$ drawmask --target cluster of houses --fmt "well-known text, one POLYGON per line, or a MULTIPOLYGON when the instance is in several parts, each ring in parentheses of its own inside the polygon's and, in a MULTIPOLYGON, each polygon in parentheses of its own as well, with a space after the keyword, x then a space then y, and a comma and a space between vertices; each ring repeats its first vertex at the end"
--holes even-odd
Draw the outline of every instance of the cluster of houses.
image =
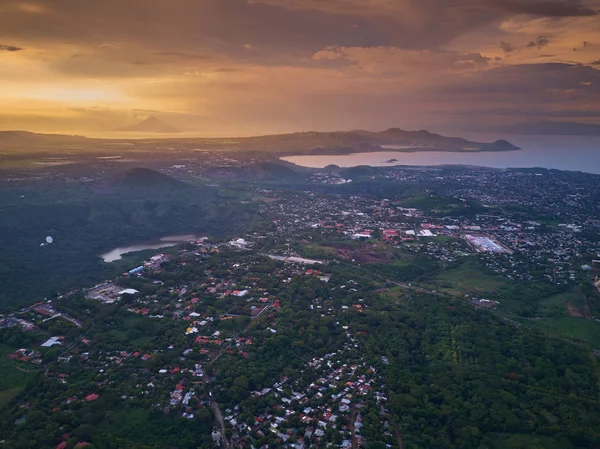
POLYGON ((387 400, 385 385, 376 368, 361 360, 360 353, 356 350, 354 338, 347 332, 348 342, 343 349, 311 360, 303 374, 303 379, 283 377, 272 385, 252 392, 252 398, 268 399, 270 406, 254 417, 251 423, 240 418, 247 405, 243 402, 234 408, 226 410, 226 422, 233 432, 231 442, 234 447, 245 447, 249 441, 255 441, 271 436, 275 436, 278 447, 289 447, 300 448, 327 445, 327 441, 339 441, 338 447, 362 447, 366 442, 363 435, 363 416, 369 412, 375 413, 379 420, 378 427, 385 432, 380 438, 394 442, 394 436, 385 407, 387 400), (307 372, 313 380, 306 381, 307 372))
POLYGON ((46 301, 36 303, 32 305, 24 307, 17 311, 4 315, 0 315, 0 329, 16 327, 26 331, 34 331, 39 329, 39 325, 51 320, 58 319, 66 321, 77 327, 81 328, 83 323, 64 312, 58 312, 55 308, 52 300, 44 300, 46 301))
MULTIPOLYGON (((527 280, 537 279, 558 284, 576 282, 577 260, 578 254, 597 254, 600 250, 600 243, 585 238, 582 231, 597 229, 600 224, 593 216, 595 211, 585 211, 590 193, 580 193, 578 214, 562 213, 565 222, 550 226, 532 219, 531 215, 526 213, 499 215, 492 213, 476 213, 464 215, 444 215, 435 210, 429 211, 415 207, 404 207, 402 200, 377 199, 364 196, 316 195, 311 192, 287 192, 281 201, 262 204, 260 209, 273 218, 273 235, 283 244, 291 245, 301 239, 322 241, 343 239, 385 242, 407 252, 424 253, 444 264, 456 262, 459 258, 470 257, 482 258, 490 269, 498 274, 512 279, 527 280)), ((481 169, 469 174, 458 172, 453 176, 447 173, 441 177, 434 177, 442 186, 460 180, 462 188, 444 189, 444 195, 454 194, 457 202, 480 201, 494 211, 506 204, 531 208, 531 213, 550 210, 557 205, 564 204, 561 197, 564 186, 559 183, 548 182, 544 188, 534 187, 534 195, 542 202, 534 205, 528 199, 530 184, 527 176, 505 171, 481 169), (514 195, 507 196, 506 191, 488 188, 492 181, 510 185, 514 195), (473 187, 483 180, 485 188, 473 187), (518 195, 513 190, 523 188, 518 195)), ((424 176, 431 178, 431 171, 390 170, 381 176, 403 173, 402 180, 420 179, 424 176)), ((573 208, 574 197, 570 197, 568 211, 573 208)), ((281 255, 290 257, 292 251, 281 255)))

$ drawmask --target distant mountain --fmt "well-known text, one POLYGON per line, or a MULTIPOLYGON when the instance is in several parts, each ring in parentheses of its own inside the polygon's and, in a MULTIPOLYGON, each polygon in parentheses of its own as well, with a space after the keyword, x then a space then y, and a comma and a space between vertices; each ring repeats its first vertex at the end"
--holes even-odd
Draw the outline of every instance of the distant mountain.
POLYGON ((287 134, 252 137, 236 139, 238 149, 260 149, 286 153, 291 152, 298 152, 304 154, 345 154, 360 151, 380 151, 384 150, 403 151, 456 151, 460 152, 483 151, 505 151, 518 150, 519 148, 504 140, 491 143, 472 142, 463 138, 442 136, 425 130, 413 131, 407 131, 397 128, 392 128, 379 132, 375 132, 360 130, 336 132, 303 132, 287 134))
POLYGON ((40 144, 75 143, 83 142, 83 141, 88 140, 86 137, 77 135, 48 134, 36 133, 26 131, 14 130, 16 131, 0 131, 0 145, 19 145, 40 144))
POLYGON ((159 133, 181 133, 181 130, 155 117, 152 116, 136 124, 117 129, 116 131, 127 132, 159 133))
MULTIPOLYGON (((182 151, 200 148, 208 150, 257 152, 263 155, 270 154, 279 156, 308 154, 319 155, 349 154, 358 152, 395 151, 407 152, 422 151, 476 152, 483 151, 514 151, 520 148, 505 140, 488 143, 470 141, 464 138, 444 136, 424 130, 408 131, 397 128, 391 128, 380 132, 375 132, 360 130, 332 132, 307 132, 234 138, 178 138, 172 140, 172 146, 182 151)), ((107 145, 114 149, 116 144, 123 146, 134 145, 137 149, 153 151, 156 147, 156 141, 152 139, 88 139, 78 136, 67 136, 31 133, 20 131, 0 131, 0 150, 7 149, 32 148, 56 151, 62 147, 67 150, 69 145, 82 145, 88 143, 107 145)), ((139 123, 119 130, 121 131, 147 133, 177 133, 181 131, 153 116, 139 123)))

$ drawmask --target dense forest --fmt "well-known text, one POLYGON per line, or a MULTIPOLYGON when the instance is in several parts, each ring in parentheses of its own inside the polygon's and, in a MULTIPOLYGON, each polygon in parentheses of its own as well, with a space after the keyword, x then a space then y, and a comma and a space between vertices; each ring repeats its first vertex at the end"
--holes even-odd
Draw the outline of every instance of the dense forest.
POLYGON ((0 192, 0 277, 3 281, 0 291, 0 310, 48 297, 58 291, 65 292, 77 287, 87 286, 120 273, 133 264, 132 260, 107 264, 99 257, 102 253, 120 245, 139 243, 169 235, 198 233, 218 237, 233 236, 253 223, 254 209, 250 204, 243 205, 234 197, 220 197, 216 188, 191 186, 149 170, 133 170, 123 175, 95 185, 69 184, 63 181, 43 181, 38 184, 28 184, 21 187, 5 186, 0 192), (53 244, 44 244, 47 235, 53 238, 53 244))

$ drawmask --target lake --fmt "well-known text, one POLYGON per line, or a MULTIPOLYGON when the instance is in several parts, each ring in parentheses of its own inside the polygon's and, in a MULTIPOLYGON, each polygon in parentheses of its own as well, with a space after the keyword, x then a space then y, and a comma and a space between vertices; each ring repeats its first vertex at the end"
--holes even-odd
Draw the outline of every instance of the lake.
POLYGON ((134 244, 127 246, 118 247, 102 254, 101 255, 104 261, 108 263, 121 259, 123 254, 152 249, 157 249, 171 247, 181 244, 201 239, 202 237, 191 234, 185 235, 178 235, 162 237, 158 240, 150 242, 134 244))
POLYGON ((463 153, 415 151, 416 152, 388 151, 363 153, 357 153, 346 155, 310 155, 283 157, 280 159, 302 166, 316 168, 322 168, 332 164, 342 167, 352 167, 361 165, 380 166, 408 165, 413 166, 458 165, 469 165, 496 168, 527 168, 534 167, 578 171, 600 174, 600 136, 518 136, 508 139, 514 144, 521 147, 520 151, 463 153), (389 159, 398 159, 390 164, 389 159))

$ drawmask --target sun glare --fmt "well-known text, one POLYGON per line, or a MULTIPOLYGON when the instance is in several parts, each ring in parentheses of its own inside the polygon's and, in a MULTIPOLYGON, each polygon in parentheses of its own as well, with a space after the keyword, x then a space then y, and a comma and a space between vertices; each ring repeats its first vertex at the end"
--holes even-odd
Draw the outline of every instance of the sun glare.
POLYGON ((110 102, 118 102, 123 101, 123 96, 119 93, 115 91, 106 89, 88 89, 74 88, 52 87, 43 87, 45 88, 33 89, 19 96, 32 99, 63 102, 93 102, 97 101, 110 102))

